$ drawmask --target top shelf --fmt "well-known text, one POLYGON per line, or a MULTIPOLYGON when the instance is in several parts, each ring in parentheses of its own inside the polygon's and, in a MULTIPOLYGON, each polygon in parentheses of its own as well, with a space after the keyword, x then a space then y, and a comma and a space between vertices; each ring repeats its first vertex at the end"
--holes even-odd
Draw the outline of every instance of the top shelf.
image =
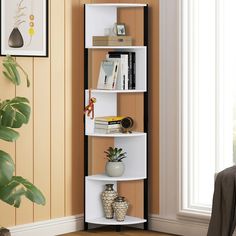
POLYGON ((141 7, 144 7, 148 5, 146 4, 138 4, 122 3, 104 3, 100 4, 86 4, 86 6, 93 7, 110 7, 125 8, 141 7))
POLYGON ((133 50, 138 49, 146 49, 146 46, 90 46, 86 48, 91 49, 135 49, 133 50))

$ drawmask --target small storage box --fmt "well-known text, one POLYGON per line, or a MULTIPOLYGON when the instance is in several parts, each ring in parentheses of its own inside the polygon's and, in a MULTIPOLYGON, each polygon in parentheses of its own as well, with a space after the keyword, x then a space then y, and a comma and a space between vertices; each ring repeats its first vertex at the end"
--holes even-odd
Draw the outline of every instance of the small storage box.
POLYGON ((132 46, 132 38, 129 36, 93 36, 93 46, 132 46))

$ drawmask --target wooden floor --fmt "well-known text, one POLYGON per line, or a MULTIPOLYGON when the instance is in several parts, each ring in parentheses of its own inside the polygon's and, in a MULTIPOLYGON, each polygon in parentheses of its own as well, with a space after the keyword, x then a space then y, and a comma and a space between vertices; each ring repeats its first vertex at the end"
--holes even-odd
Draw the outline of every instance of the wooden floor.
POLYGON ((107 228, 105 229, 99 229, 86 231, 81 231, 64 235, 65 236, 147 236, 167 236, 170 234, 165 234, 152 231, 148 231, 132 229, 126 228, 120 232, 116 232, 113 228, 113 230, 109 228, 107 230, 107 228))

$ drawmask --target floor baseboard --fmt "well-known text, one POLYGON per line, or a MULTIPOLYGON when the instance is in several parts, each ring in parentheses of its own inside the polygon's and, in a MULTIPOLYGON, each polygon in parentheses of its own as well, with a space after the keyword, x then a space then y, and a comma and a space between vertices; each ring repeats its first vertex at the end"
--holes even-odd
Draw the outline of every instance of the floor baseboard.
POLYGON ((55 219, 44 221, 28 224, 16 226, 9 228, 12 236, 54 236, 72 232, 83 230, 84 224, 84 219, 83 214, 79 215, 78 215, 66 217, 55 219))
POLYGON ((189 221, 180 220, 163 218, 158 215, 150 215, 149 220, 149 229, 155 231, 172 234, 176 235, 189 236, 206 236, 208 227, 208 224, 201 223, 197 223, 189 221))

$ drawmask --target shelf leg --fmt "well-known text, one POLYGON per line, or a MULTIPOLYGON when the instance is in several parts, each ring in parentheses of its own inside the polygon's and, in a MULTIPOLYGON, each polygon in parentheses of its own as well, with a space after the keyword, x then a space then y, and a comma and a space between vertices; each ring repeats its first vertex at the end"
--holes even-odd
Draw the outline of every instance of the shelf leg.
POLYGON ((84 222, 84 231, 87 231, 88 229, 88 223, 84 222))
POLYGON ((116 227, 115 225, 116 232, 121 232, 122 228, 122 226, 121 225, 117 225, 116 227))

